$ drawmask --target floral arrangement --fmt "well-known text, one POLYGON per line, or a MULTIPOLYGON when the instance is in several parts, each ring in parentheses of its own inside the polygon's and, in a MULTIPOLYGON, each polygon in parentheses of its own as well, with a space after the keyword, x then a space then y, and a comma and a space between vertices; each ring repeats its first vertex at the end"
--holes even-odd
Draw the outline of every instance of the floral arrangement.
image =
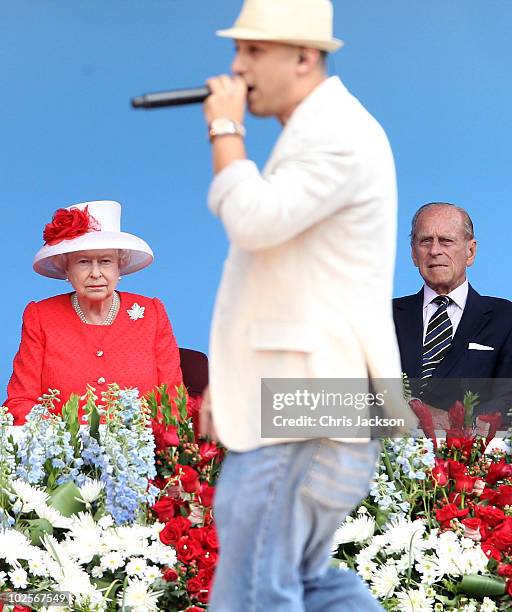
POLYGON ((218 554, 218 543, 212 515, 212 503, 215 485, 225 451, 214 442, 200 439, 198 429, 198 416, 201 398, 188 398, 188 405, 180 394, 174 406, 171 402, 165 388, 149 396, 149 404, 155 438, 158 476, 154 482, 161 490, 159 500, 151 507, 156 519, 166 525, 159 534, 161 542, 176 549, 177 563, 163 575, 173 588, 166 591, 159 602, 163 610, 187 610, 191 612, 199 612, 206 608, 218 554))
MULTIPOLYGON (((91 387, 84 398, 86 426, 79 427, 79 397, 73 395, 57 415, 58 392, 52 391, 33 409, 23 427, 12 427, 12 417, 5 408, 0 408, 0 609, 20 611, 51 609, 39 604, 11 606, 8 595, 18 591, 70 593, 69 607, 57 608, 79 612, 114 611, 148 612, 164 609, 158 601, 174 586, 166 579, 176 564, 176 550, 161 541, 160 533, 164 527, 148 509, 155 504, 159 489, 153 482, 156 478, 155 445, 147 402, 139 398, 137 390, 122 390, 111 385, 99 404, 91 387)), ((181 390, 181 401, 186 407, 186 394, 181 390)))
MULTIPOLYGON (((488 446, 499 424, 498 415, 488 415, 482 420, 490 425, 485 436, 478 435, 471 426, 476 397, 468 394, 463 404, 458 402, 450 409, 448 415, 450 426, 444 442, 438 445, 435 438, 384 440, 381 458, 370 494, 337 531, 334 544, 334 557, 342 568, 353 568, 368 584, 385 609, 401 612, 438 612, 449 610, 464 612, 511 610, 512 603, 512 454, 509 440, 505 440, 501 450, 490 450, 488 446)), ((435 432, 427 407, 415 399, 414 410, 419 416, 424 431, 435 432)))

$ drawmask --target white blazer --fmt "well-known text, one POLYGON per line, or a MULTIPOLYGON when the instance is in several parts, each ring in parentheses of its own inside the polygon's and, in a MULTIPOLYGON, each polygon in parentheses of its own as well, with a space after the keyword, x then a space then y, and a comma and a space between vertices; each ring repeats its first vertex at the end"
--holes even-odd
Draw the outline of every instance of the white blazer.
MULTIPOLYGON (((260 421, 260 382, 262 377, 367 378, 395 378, 398 384, 402 374, 391 309, 396 237, 396 186, 394 164, 388 140, 380 125, 348 91, 337 77, 331 77, 318 86, 296 109, 283 130, 262 174, 251 160, 235 161, 216 176, 209 192, 209 207, 221 218, 231 244, 215 304, 210 343, 210 386, 214 422, 221 441, 231 450, 244 451, 291 439, 262 439, 260 421)), ((394 415, 410 417, 410 411, 399 397, 394 415)))

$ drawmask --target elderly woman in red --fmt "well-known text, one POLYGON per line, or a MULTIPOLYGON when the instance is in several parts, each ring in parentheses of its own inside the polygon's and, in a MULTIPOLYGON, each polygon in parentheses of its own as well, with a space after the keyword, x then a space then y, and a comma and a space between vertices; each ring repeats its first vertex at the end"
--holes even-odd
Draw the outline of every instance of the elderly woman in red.
POLYGON ((93 385, 99 395, 112 381, 123 387, 137 387, 142 394, 165 382, 171 389, 182 382, 178 349, 171 326, 163 305, 158 299, 115 290, 121 276, 138 271, 152 263, 154 255, 146 242, 133 235, 120 231, 121 205, 113 201, 93 201, 57 210, 44 232, 44 245, 34 257, 34 270, 45 276, 69 281, 75 291, 28 304, 24 312, 21 344, 14 361, 13 373, 7 388, 8 398, 5 404, 13 415, 15 424, 22 424, 27 414, 47 389, 59 389, 64 403, 72 393, 84 394, 87 384, 93 385))

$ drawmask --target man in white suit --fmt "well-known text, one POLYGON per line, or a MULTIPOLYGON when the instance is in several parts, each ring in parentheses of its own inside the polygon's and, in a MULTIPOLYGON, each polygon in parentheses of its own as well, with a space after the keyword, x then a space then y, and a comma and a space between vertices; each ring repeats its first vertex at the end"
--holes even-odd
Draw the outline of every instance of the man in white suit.
MULTIPOLYGON (((384 131, 337 77, 326 77, 325 55, 343 44, 332 37, 332 6, 329 0, 247 0, 233 28, 217 33, 235 40, 236 50, 231 76, 223 75, 207 81, 212 93, 203 107, 210 132, 215 176, 209 194, 209 207, 222 220, 231 244, 216 302, 210 345, 210 392, 204 397, 202 431, 217 436, 229 449, 216 494, 215 510, 221 553, 209 610, 216 612, 374 610, 381 609, 354 573, 328 569, 332 537, 337 526, 368 491, 378 453, 377 443, 360 439, 358 444, 321 438, 296 440, 261 437, 261 378, 361 378, 400 379, 400 364, 391 311, 396 227, 396 190, 393 157, 384 131), (262 174, 245 153, 243 119, 246 105, 253 115, 277 117, 284 129, 262 174)), ((395 415, 409 419, 411 413, 401 403, 395 415)))

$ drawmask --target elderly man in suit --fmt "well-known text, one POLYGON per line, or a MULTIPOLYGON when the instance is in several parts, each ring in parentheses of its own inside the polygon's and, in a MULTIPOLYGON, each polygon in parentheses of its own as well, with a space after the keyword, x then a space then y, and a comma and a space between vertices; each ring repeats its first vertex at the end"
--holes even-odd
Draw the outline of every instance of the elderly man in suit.
POLYGON ((441 202, 424 204, 413 216, 411 234, 412 259, 424 281, 424 286, 417 294, 395 299, 392 304, 403 369, 414 382, 413 393, 432 407, 432 411, 441 427, 447 425, 446 410, 457 400, 462 400, 466 391, 478 392, 480 401, 475 414, 500 411, 504 422, 511 404, 510 379, 512 375, 512 303, 507 300, 479 295, 467 281, 466 269, 474 263, 477 245, 470 216, 465 210, 453 204, 441 202))
MULTIPOLYGON (((337 78, 326 76, 325 55, 342 44, 332 37, 332 4, 327 0, 247 0, 234 27, 218 33, 236 40, 232 74, 209 79, 211 93, 204 106, 212 144, 214 178, 209 195, 209 207, 222 221, 231 244, 215 306, 210 347, 210 396, 206 395, 202 412, 202 430, 215 435, 229 448, 217 490, 215 508, 221 551, 210 607, 212 611, 378 610, 379 606, 354 573, 329 569, 332 535, 342 520, 369 490, 379 446, 366 439, 350 443, 323 438, 295 440, 261 437, 261 378, 368 378, 400 378, 399 354, 391 316, 391 297, 396 231, 396 190, 393 158, 384 130, 337 78), (243 121, 246 104, 253 116, 278 118, 284 129, 262 173, 246 154, 243 121)), ((396 413, 410 422, 411 412, 402 403, 396 413)))

